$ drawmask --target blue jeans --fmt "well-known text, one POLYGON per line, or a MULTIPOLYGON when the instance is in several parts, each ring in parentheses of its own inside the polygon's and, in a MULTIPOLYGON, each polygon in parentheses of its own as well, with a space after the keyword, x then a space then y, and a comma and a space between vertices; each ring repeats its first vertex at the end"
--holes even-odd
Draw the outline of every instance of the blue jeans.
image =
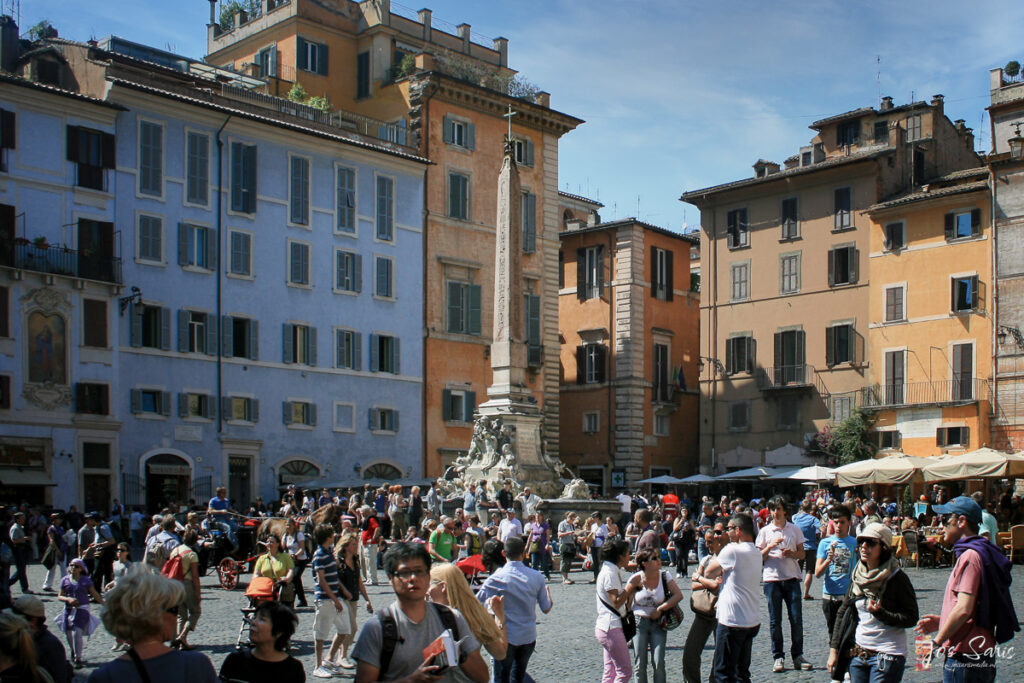
POLYGON ((703 535, 700 535, 697 542, 697 552, 698 562, 702 559, 709 554, 703 535))
POLYGON ((546 550, 530 554, 530 564, 532 569, 543 572, 546 578, 550 580, 550 572, 551 568, 549 559, 546 550))
POLYGON ((637 683, 648 683, 647 670, 649 649, 653 659, 654 677, 654 683, 666 683, 665 654, 667 631, 650 619, 637 617, 637 632, 633 640, 634 654, 634 667, 637 683))
POLYGON ((495 660, 494 676, 497 683, 523 683, 527 680, 526 671, 529 660, 535 648, 535 642, 522 645, 513 645, 509 644, 505 660, 495 660))
POLYGON ((794 578, 783 581, 764 582, 764 592, 768 606, 773 659, 784 658, 784 648, 782 630, 782 602, 786 603, 791 630, 791 654, 794 659, 803 655, 802 614, 802 588, 799 579, 794 578))
POLYGON ((895 655, 878 654, 867 659, 857 656, 851 660, 849 671, 851 683, 897 683, 902 680, 906 662, 905 656, 895 655))
POLYGON ((748 628, 734 627, 718 624, 716 631, 716 644, 713 662, 714 670, 714 682, 719 683, 750 683, 750 664, 752 643, 759 631, 760 625, 748 628))
POLYGON ((975 661, 965 657, 958 659, 947 657, 944 664, 942 683, 993 683, 996 679, 996 669, 994 657, 981 657, 975 661))

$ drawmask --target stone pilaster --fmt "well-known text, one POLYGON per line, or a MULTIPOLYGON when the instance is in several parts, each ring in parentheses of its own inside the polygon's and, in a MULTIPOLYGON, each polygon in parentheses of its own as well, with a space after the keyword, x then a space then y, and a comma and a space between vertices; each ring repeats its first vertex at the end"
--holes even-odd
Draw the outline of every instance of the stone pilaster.
POLYGON ((614 387, 616 402, 615 425, 615 466, 626 468, 626 486, 633 486, 637 480, 644 479, 644 431, 645 405, 644 398, 647 381, 644 376, 645 342, 646 336, 643 327, 645 299, 643 286, 644 244, 643 228, 634 224, 617 229, 615 243, 613 284, 615 330, 614 335, 614 387))
POLYGON ((538 231, 538 247, 543 259, 543 276, 539 284, 541 289, 543 362, 542 373, 542 400, 544 415, 544 432, 545 452, 554 455, 560 453, 559 420, 560 395, 559 390, 560 360, 558 285, 558 255, 560 247, 559 233, 562 228, 558 192, 558 135, 544 134, 542 143, 543 153, 541 162, 543 171, 541 227, 538 231))

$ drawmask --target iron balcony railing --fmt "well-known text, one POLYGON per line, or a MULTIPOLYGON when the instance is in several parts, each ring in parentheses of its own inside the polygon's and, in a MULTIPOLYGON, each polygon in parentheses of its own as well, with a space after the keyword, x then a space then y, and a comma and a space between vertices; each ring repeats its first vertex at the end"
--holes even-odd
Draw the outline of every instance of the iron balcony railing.
POLYGON ((12 252, 0 252, 0 264, 31 271, 76 277, 118 284, 122 284, 121 258, 85 251, 79 251, 57 246, 41 246, 16 242, 12 252))
POLYGON ((921 405, 955 403, 966 403, 989 400, 991 386, 987 380, 972 378, 923 382, 878 384, 863 388, 862 405, 866 408, 881 408, 911 405, 921 405))
POLYGON ((813 366, 802 364, 760 368, 759 381, 761 390, 767 390, 791 388, 798 388, 806 386, 811 386, 814 382, 815 371, 813 366))

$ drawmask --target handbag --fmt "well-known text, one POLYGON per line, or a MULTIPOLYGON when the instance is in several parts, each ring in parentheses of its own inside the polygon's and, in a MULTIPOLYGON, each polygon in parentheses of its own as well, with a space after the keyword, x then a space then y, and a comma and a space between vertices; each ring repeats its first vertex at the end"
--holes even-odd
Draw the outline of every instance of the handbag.
MULTIPOLYGON (((668 612, 663 614, 659 621, 659 626, 666 631, 671 631, 678 627, 683 621, 684 616, 682 611, 679 607, 677 602, 668 612)), ((662 572, 662 584, 666 600, 671 597, 665 572, 662 572)))
POLYGON ((717 607, 718 593, 707 588, 703 587, 692 591, 691 595, 690 606, 692 612, 713 619, 717 619, 717 607))
POLYGON ((51 543, 44 552, 40 560, 42 565, 47 569, 52 569, 56 562, 56 547, 51 543))
POLYGON ((603 599, 599 599, 614 615, 620 619, 623 636, 627 642, 631 641, 636 634, 637 628, 636 619, 634 613, 629 609, 624 617, 603 599))

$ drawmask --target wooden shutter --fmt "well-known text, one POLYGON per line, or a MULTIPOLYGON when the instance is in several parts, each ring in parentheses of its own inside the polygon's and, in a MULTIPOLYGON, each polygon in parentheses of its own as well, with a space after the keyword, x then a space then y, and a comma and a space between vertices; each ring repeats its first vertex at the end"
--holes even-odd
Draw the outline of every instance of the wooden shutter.
POLYGON ((283 355, 282 359, 284 363, 293 363, 295 358, 294 339, 294 325, 286 323, 282 325, 283 333, 283 355))
POLYGON ((180 352, 187 352, 189 349, 189 326, 190 314, 188 310, 180 309, 177 316, 178 331, 177 338, 177 350, 180 352))
POLYGON ((578 384, 584 384, 586 380, 586 345, 581 345, 576 348, 577 383, 578 384))
POLYGON ((218 338, 217 329, 217 320, 216 316, 209 314, 205 314, 205 324, 206 346, 205 351, 207 355, 216 355, 218 338))
POLYGON ((971 210, 971 221, 972 235, 977 235, 980 233, 981 225, 981 212, 980 208, 975 208, 971 210))
POLYGON ((244 147, 241 143, 235 142, 231 144, 231 167, 230 188, 231 198, 230 205, 232 211, 244 211, 245 205, 245 199, 243 189, 243 178, 245 154, 244 147))
POLYGON ((221 403, 220 408, 222 416, 224 420, 230 420, 234 418, 233 411, 232 398, 227 396, 223 396, 220 401, 221 403))
POLYGON ((936 442, 937 446, 942 447, 946 446, 946 428, 937 428, 936 435, 936 442))
POLYGON ((144 305, 132 302, 129 309, 130 325, 130 345, 133 347, 140 347, 142 344, 144 305))
POLYGON ((443 141, 451 145, 454 141, 454 122, 450 116, 445 116, 443 120, 443 141))
POLYGON ((577 248, 577 296, 579 300, 586 300, 586 248, 577 248))
POLYGON ((215 261, 217 257, 217 234, 213 229, 205 228, 201 231, 204 237, 205 258, 206 268, 214 270, 216 267, 215 261))
POLYGON ((257 147, 254 145, 244 147, 246 188, 245 212, 254 213, 256 209, 257 191, 257 147))
POLYGON ((391 348, 392 372, 397 375, 401 373, 400 362, 400 339, 396 337, 392 337, 391 348))
POLYGON ((178 412, 180 417, 184 417, 188 416, 189 412, 188 410, 189 396, 187 393, 178 393, 178 412))
POLYGON ((528 139, 525 144, 525 165, 532 167, 534 166, 534 143, 528 139))
POLYGON ((468 320, 467 333, 475 335, 480 335, 482 330, 481 321, 481 312, 482 308, 481 303, 482 289, 481 285, 468 285, 468 320))
POLYGON ((160 308, 160 345, 162 350, 170 350, 171 346, 171 310, 168 308, 160 308))
POLYGON ((308 365, 313 366, 317 365, 317 328, 309 326, 307 336, 307 357, 308 365))
POLYGON ((836 327, 831 326, 826 328, 826 366, 831 367, 835 366, 836 350, 836 327))
POLYGON ((948 241, 955 239, 955 215, 952 213, 946 213, 944 219, 945 219, 944 226, 945 239, 948 241))
POLYGON ((463 308, 463 288, 466 286, 462 283, 449 281, 447 284, 448 306, 448 318, 447 331, 453 333, 459 333, 465 331, 464 327, 463 308))
POLYGON ((650 281, 651 285, 650 290, 650 294, 652 298, 657 298, 660 283, 658 275, 658 247, 652 246, 650 249, 650 281))
POLYGON ((353 362, 352 370, 361 370, 361 333, 352 332, 351 335, 352 350, 351 355, 353 362))
POLYGON ((80 128, 77 126, 72 126, 68 125, 66 129, 66 152, 67 160, 76 163, 80 162, 80 128))
POLYGON ((318 57, 318 61, 316 68, 317 73, 321 75, 328 75, 328 44, 318 44, 317 49, 318 57))
POLYGON ((297 41, 296 48, 297 52, 296 67, 299 69, 310 70, 310 66, 308 62, 308 51, 305 40, 301 37, 297 37, 297 41))
POLYGON ((735 347, 738 338, 728 338, 725 345, 726 359, 725 363, 726 369, 726 374, 730 375, 736 373, 736 351, 735 347))
POLYGON ((466 147, 471 150, 475 150, 475 125, 467 122, 465 125, 466 131, 466 147))
POLYGON ((169 416, 171 408, 171 396, 169 392, 163 391, 165 392, 160 392, 160 413, 165 416, 169 416))
POLYGON ((835 282, 835 266, 837 250, 835 249, 830 249, 828 253, 827 263, 828 273, 828 286, 834 286, 835 282))
POLYGON ((397 432, 399 431, 399 412, 397 409, 393 409, 390 411, 391 413, 392 422, 391 427, 392 431, 397 432))
POLYGON ((472 422, 475 411, 476 403, 476 393, 472 391, 465 391, 463 404, 464 408, 464 422, 472 422))
POLYGON ((598 383, 602 383, 606 381, 607 349, 608 348, 600 344, 596 346, 597 350, 596 357, 596 380, 598 383))
POLYGON ((282 414, 283 424, 288 425, 292 424, 293 420, 292 403, 289 401, 282 401, 283 416, 282 414))
POLYGON ((225 315, 221 317, 221 326, 222 330, 221 339, 221 352, 224 357, 233 357, 233 317, 225 315))
POLYGON ((451 391, 448 389, 442 389, 442 417, 443 421, 451 421, 453 418, 451 408, 451 391))
POLYGON ((247 399, 248 419, 252 422, 259 422, 259 399, 247 399))
POLYGON ((316 426, 317 422, 317 407, 316 403, 308 403, 308 424, 311 426, 316 426))
POLYGON ((754 371, 756 359, 756 339, 753 337, 747 337, 746 339, 747 365, 745 369, 747 373, 753 373, 754 371))
POLYGON ((133 414, 137 414, 142 412, 142 406, 141 391, 137 389, 130 389, 130 409, 133 414))
POLYGON ((4 110, 0 110, 0 147, 7 149, 14 149, 16 146, 16 138, 15 115, 13 111, 4 110))
POLYGON ((380 335, 371 334, 369 339, 370 343, 370 366, 369 370, 372 372, 376 372, 380 371, 379 344, 380 335))
POLYGON ((188 239, 189 226, 184 223, 178 223, 177 244, 178 265, 185 266, 190 264, 190 257, 188 239))
POLYGON ((784 333, 780 332, 774 333, 774 363, 776 370, 776 376, 780 371, 779 369, 785 365, 784 358, 784 333))
POLYGON ((115 135, 107 133, 101 133, 101 167, 108 169, 112 169, 116 168, 116 142, 115 135))
POLYGON ((598 298, 603 298, 604 292, 604 246, 600 244, 597 248, 596 288, 598 293, 598 298))
POLYGON ((976 275, 973 278, 975 294, 975 309, 979 312, 984 312, 986 309, 986 283, 982 282, 976 275))
POLYGON ((534 253, 536 249, 536 195, 529 193, 522 194, 522 248, 524 253, 534 253))
POLYGON ((794 331, 795 337, 795 365, 802 366, 806 364, 805 347, 805 339, 806 333, 802 330, 794 331))
POLYGON ((378 422, 377 417, 378 410, 374 408, 368 408, 368 426, 371 431, 376 430, 378 422))
POLYGON ((665 275, 666 301, 672 301, 674 294, 674 252, 670 250, 665 250, 665 275))
POLYGON ((258 335, 258 320, 250 320, 248 327, 248 345, 247 343, 248 358, 252 360, 258 360, 259 356, 258 335))

